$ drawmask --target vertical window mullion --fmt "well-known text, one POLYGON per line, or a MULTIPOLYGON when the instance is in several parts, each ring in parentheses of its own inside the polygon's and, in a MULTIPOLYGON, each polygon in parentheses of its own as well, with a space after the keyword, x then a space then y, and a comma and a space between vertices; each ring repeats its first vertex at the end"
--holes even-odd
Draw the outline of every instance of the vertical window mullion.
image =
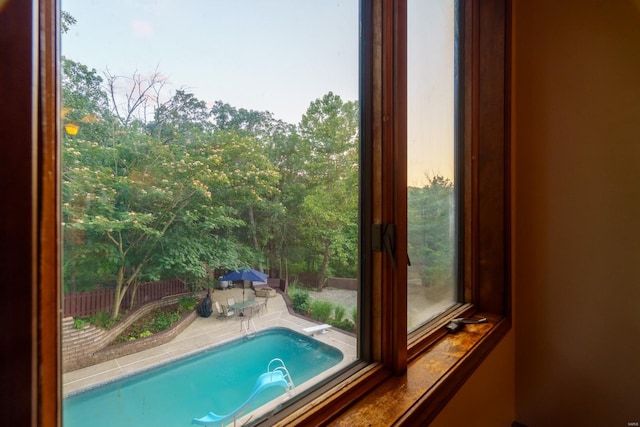
POLYGON ((401 374, 406 371, 407 361, 407 290, 406 286, 407 270, 407 226, 406 219, 407 205, 406 166, 406 0, 390 0, 383 3, 382 14, 382 124, 382 150, 381 154, 382 182, 382 224, 394 224, 393 243, 393 251, 382 259, 381 319, 382 329, 382 361, 394 374, 401 374))

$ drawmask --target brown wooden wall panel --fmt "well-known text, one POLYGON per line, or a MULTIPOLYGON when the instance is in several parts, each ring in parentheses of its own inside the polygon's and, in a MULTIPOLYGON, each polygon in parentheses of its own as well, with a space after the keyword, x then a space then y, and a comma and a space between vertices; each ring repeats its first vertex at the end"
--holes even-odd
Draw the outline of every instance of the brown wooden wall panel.
POLYGON ((35 254, 37 250, 36 233, 36 160, 33 149, 36 139, 35 114, 37 110, 32 90, 36 80, 35 65, 32 60, 35 32, 31 32, 33 17, 33 1, 9 1, 0 6, 0 125, 2 131, 2 151, 3 165, 0 169, 0 185, 2 192, 0 231, 0 251, 2 262, 0 269, 0 279, 3 291, 3 308, 0 312, 0 323, 6 327, 0 337, 1 358, 0 363, 2 371, 0 382, 7 398, 0 399, 0 410, 3 425, 35 425, 35 417, 37 369, 34 356, 37 350, 35 309, 36 301, 36 281, 35 254))
POLYGON ((506 98, 508 90, 506 54, 507 32, 506 20, 507 2, 503 0, 477 1, 477 23, 479 27, 479 38, 477 48, 478 62, 477 77, 481 83, 477 91, 477 193, 475 197, 477 205, 477 220, 475 232, 477 236, 477 280, 480 287, 474 302, 481 311, 503 314, 506 301, 508 253, 508 199, 509 191, 507 187, 508 167, 508 114, 506 98))

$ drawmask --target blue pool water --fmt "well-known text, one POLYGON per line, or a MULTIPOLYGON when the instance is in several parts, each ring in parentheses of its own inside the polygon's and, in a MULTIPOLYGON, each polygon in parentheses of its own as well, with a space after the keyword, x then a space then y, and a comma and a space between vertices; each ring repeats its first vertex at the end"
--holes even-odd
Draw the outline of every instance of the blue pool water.
MULTIPOLYGON (((229 413, 244 402, 250 393, 258 376, 266 371, 269 361, 275 358, 283 359, 295 385, 299 385, 340 362, 344 355, 338 350, 314 339, 285 328, 275 328, 257 333, 253 338, 243 338, 184 359, 83 392, 66 397, 63 402, 63 427, 87 426, 98 427, 190 426, 192 418, 204 416, 210 411, 220 414, 229 413)), ((283 389, 270 389, 254 401, 248 410, 252 410, 285 393, 283 389)))

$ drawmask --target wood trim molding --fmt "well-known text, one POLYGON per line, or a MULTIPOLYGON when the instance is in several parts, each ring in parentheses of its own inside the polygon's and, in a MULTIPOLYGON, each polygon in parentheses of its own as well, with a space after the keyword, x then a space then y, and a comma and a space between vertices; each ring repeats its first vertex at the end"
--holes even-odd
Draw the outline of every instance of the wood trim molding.
POLYGON ((473 279, 476 283, 473 303, 482 311, 506 315, 508 288, 509 230, 508 215, 510 191, 508 187, 509 167, 509 109, 506 101, 510 83, 507 79, 509 45, 507 30, 511 18, 507 15, 509 0, 473 0, 473 20, 478 29, 474 29, 477 45, 473 55, 474 68, 472 109, 477 133, 473 139, 475 162, 474 166, 477 183, 473 185, 473 210, 477 212, 472 227, 474 240, 472 264, 476 266, 473 279))
POLYGON ((406 0, 383 0, 382 53, 384 64, 382 72, 383 99, 381 125, 383 130, 382 149, 383 164, 382 169, 382 201, 383 223, 395 225, 394 257, 384 255, 382 268, 384 279, 381 283, 383 308, 382 313, 382 361, 395 375, 402 375, 407 369, 407 318, 397 313, 407 313, 407 172, 407 150, 406 146, 407 128, 407 110, 406 41, 407 35, 406 20, 406 0))
POLYGON ((369 425, 386 425, 407 426, 426 425, 435 418, 437 414, 502 338, 510 328, 509 320, 501 317, 482 313, 481 315, 489 318, 489 323, 477 325, 469 325, 460 333, 446 335, 436 342, 428 351, 424 352, 409 365, 406 375, 389 377, 346 411, 331 422, 331 426, 349 426, 361 424, 361 420, 366 420, 369 425))
POLYGON ((0 89, 0 126, 3 131, 2 156, 4 163, 0 171, 0 180, 2 184, 2 203, 0 209, 0 252, 2 256, 0 275, 3 285, 3 307, 0 311, 0 321, 6 326, 0 338, 2 382, 6 397, 0 403, 3 425, 38 425, 38 361, 37 323, 38 285, 37 278, 38 254, 38 195, 36 146, 38 138, 37 93, 34 89, 37 85, 38 73, 37 54, 37 7, 34 1, 4 1, 0 7, 0 89))
POLYGON ((372 390, 390 376, 390 372, 380 363, 373 363, 363 367, 353 374, 349 376, 347 380, 341 381, 331 387, 324 393, 318 393, 312 398, 284 416, 280 415, 278 422, 271 418, 265 421, 265 425, 276 427, 293 426, 317 426, 328 425, 339 414, 347 410, 352 404, 363 396, 362 390, 372 390))
POLYGON ((61 295, 58 285, 60 274, 60 205, 58 179, 60 172, 60 166, 56 141, 59 141, 59 101, 57 73, 58 55, 58 21, 54 3, 49 0, 40 0, 39 43, 40 59, 38 113, 38 188, 38 331, 37 335, 38 347, 38 425, 45 427, 61 426, 61 404, 60 399, 45 398, 57 395, 61 387, 61 360, 60 323, 59 319, 61 295))
MULTIPOLYGON (((474 15, 471 24, 472 43, 471 76, 471 104, 465 107, 465 121, 473 132, 464 140, 473 145, 466 163, 472 168, 469 202, 474 216, 466 225, 471 233, 465 244, 471 246, 466 293, 473 304, 456 308, 412 342, 411 363, 407 347, 406 322, 394 315, 406 311, 406 276, 393 274, 389 259, 381 256, 373 262, 383 266, 371 273, 371 300, 383 301, 389 296, 392 310, 373 302, 368 321, 371 335, 370 362, 346 380, 330 385, 328 390, 296 408, 277 425, 347 425, 359 420, 385 420, 384 424, 410 425, 431 420, 509 329, 508 294, 508 194, 508 94, 509 0, 465 0, 465 11, 474 15), (453 316, 471 314, 476 308, 491 320, 487 325, 469 325, 465 332, 455 335, 443 334, 442 325, 453 316), (430 367, 432 357, 441 362, 438 369, 430 367)), ((14 326, 4 338, 14 351, 3 356, 3 376, 7 389, 16 390, 5 411, 9 424, 23 425, 28 418, 32 426, 54 427, 60 425, 59 306, 58 213, 57 104, 58 89, 56 83, 57 37, 55 0, 41 0, 37 2, 7 2, 0 18, 2 32, 0 76, 2 98, 15 100, 14 105, 4 104, 0 120, 10 123, 5 150, 12 160, 3 172, 4 182, 20 183, 7 191, 3 212, 3 232, 18 223, 22 239, 11 239, 12 251, 6 250, 6 281, 21 277, 24 287, 8 287, 2 317, 14 326)), ((402 32, 407 30, 398 22, 406 13, 404 0, 374 0, 374 20, 379 18, 384 29, 379 40, 373 35, 372 59, 374 71, 372 94, 380 97, 380 111, 374 104, 373 140, 380 139, 378 147, 374 143, 372 182, 379 182, 380 195, 372 191, 372 198, 381 197, 382 211, 372 213, 373 219, 396 224, 403 211, 401 181, 393 179, 398 165, 388 159, 407 155, 394 142, 403 138, 403 98, 394 94, 407 85, 402 76, 402 32)), ((398 253, 396 263, 406 262, 406 254, 398 253)))
MULTIPOLYGON (((508 319, 480 313, 479 316, 488 316, 493 324, 490 330, 478 338, 475 343, 471 342, 471 347, 456 361, 454 366, 441 376, 435 385, 424 393, 407 411, 404 415, 396 421, 396 425, 414 426, 419 425, 427 425, 434 420, 440 411, 462 386, 466 380, 475 370, 508 332, 511 326, 508 319)), ((426 353, 419 359, 423 362, 421 366, 412 365, 411 369, 424 369, 425 362, 431 363, 430 353, 426 353)), ((444 353, 438 353, 441 358, 444 353)), ((476 334, 477 330, 470 333, 476 334)), ((446 345, 443 341, 440 345, 446 345)), ((465 340, 470 337, 460 339, 465 340)))

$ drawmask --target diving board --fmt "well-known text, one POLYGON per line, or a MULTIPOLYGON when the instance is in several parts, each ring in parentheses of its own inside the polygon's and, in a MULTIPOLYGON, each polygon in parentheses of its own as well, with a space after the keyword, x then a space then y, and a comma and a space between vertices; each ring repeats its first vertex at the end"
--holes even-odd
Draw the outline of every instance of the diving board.
POLYGON ((320 324, 322 325, 311 326, 313 327, 308 327, 303 329, 304 332, 309 334, 314 335, 317 333, 325 334, 327 330, 331 328, 331 325, 327 324, 320 324))

